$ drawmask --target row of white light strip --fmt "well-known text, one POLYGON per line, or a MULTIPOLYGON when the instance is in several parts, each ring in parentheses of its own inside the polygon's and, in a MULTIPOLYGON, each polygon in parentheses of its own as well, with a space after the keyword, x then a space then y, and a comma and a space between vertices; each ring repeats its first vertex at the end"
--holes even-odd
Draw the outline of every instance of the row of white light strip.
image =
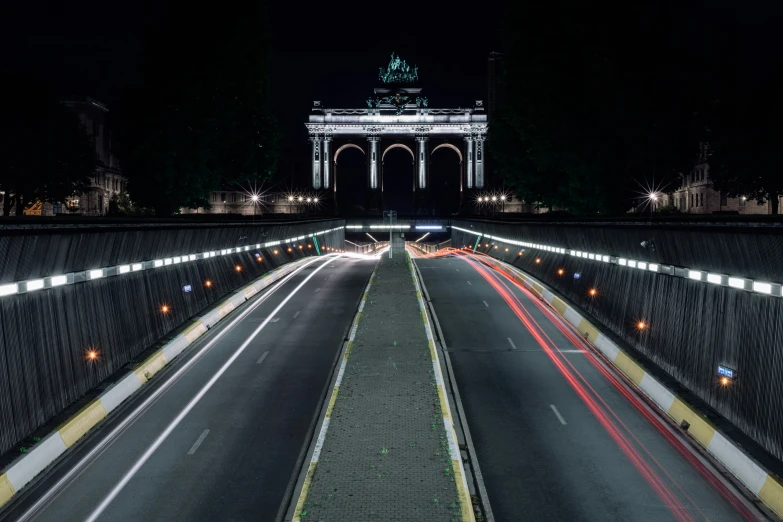
POLYGON ((452 229, 495 240, 504 243, 528 248, 532 248, 561 254, 565 254, 600 262, 610 263, 646 271, 686 278, 696 281, 705 282, 778 297, 783 297, 783 288, 782 284, 753 280, 748 278, 738 277, 687 268, 623 258, 609 255, 585 252, 535 243, 513 240, 452 226, 452 229))
POLYGON ((361 230, 367 228, 375 230, 387 230, 391 229, 398 230, 406 230, 410 229, 410 225, 372 225, 368 226, 360 225, 346 225, 344 228, 354 230, 361 230))
POLYGON ((244 252, 253 249, 267 248, 306 239, 336 231, 344 228, 341 226, 331 229, 287 239, 267 242, 262 244, 248 245, 213 251, 189 254, 148 261, 142 261, 134 263, 94 269, 12 283, 0 284, 0 297, 19 294, 71 284, 83 282, 150 269, 164 267, 176 264, 225 255, 244 252))

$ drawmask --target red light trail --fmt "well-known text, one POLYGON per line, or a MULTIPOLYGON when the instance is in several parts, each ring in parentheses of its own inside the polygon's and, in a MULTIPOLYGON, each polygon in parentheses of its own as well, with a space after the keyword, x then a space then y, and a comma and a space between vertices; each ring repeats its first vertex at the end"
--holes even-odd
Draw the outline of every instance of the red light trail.
MULTIPOLYGON (((709 520, 706 516, 680 485, 625 424, 568 358, 558 350, 554 341, 549 337, 508 285, 504 279, 527 295, 533 303, 575 348, 594 350, 583 339, 573 326, 567 324, 529 289, 504 271, 487 265, 475 256, 458 249, 450 249, 427 256, 456 255, 474 268, 502 298, 536 341, 558 370, 646 481, 672 512, 677 519, 683 521, 694 520, 691 511, 697 512, 700 519, 709 520), (660 470, 691 507, 686 507, 656 471, 652 464, 660 470), (652 463, 645 459, 644 454, 652 463)), ((630 391, 594 357, 588 356, 588 360, 664 437, 688 462, 692 464, 709 483, 718 490, 722 497, 741 513, 746 520, 756 520, 756 518, 717 477, 684 446, 662 421, 645 407, 637 396, 630 391)))

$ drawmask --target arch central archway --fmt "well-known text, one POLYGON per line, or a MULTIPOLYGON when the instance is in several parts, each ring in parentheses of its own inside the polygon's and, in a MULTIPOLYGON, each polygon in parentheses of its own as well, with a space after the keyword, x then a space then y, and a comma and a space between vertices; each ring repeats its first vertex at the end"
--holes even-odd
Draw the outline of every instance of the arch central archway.
POLYGON ((362 152, 366 157, 366 152, 359 146, 350 142, 339 147, 335 152, 333 158, 334 167, 333 170, 333 190, 336 194, 337 190, 337 161, 340 153, 344 150, 348 148, 353 148, 357 149, 362 152))
POLYGON ((415 155, 411 148, 406 145, 400 143, 396 143, 388 146, 384 151, 382 155, 382 162, 386 155, 389 150, 396 148, 403 148, 409 152, 411 156, 412 161, 415 161, 415 155))
POLYGON ((430 154, 431 160, 430 174, 432 190, 429 195, 429 204, 438 214, 450 215, 458 211, 463 203, 463 171, 464 167, 462 151, 456 146, 450 143, 441 143, 432 149, 430 154), (455 166, 453 156, 449 157, 435 156, 435 152, 442 149, 449 149, 455 152, 459 161, 455 166), (456 167, 456 179, 453 175, 454 167, 456 167), (459 182, 455 183, 457 178, 459 182))
POLYGON ((388 205, 393 209, 405 214, 414 212, 415 206, 416 183, 415 162, 416 155, 410 147, 402 143, 394 143, 387 146, 381 155, 381 191, 384 208, 388 205), (403 166, 405 162, 404 155, 401 157, 393 155, 388 165, 385 160, 387 153, 395 149, 403 149, 410 154, 410 170, 403 166), (404 187, 406 175, 401 175, 406 171, 410 172, 410 193, 404 187), (391 177, 386 181, 386 174, 391 172, 391 177), (384 193, 386 188, 390 189, 388 193, 384 193))

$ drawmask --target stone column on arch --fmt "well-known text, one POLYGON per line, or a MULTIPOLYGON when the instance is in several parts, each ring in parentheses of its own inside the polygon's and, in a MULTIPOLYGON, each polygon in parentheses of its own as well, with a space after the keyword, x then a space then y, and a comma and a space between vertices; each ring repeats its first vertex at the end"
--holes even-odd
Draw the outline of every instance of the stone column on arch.
POLYGON ((315 134, 311 134, 309 138, 311 145, 312 182, 312 187, 315 189, 321 189, 321 139, 319 135, 315 134))
POLYGON ((473 144, 474 146, 473 138, 470 134, 464 137, 466 145, 465 163, 466 183, 466 188, 470 189, 474 188, 473 172, 474 161, 473 144))
POLYGON ((429 139, 427 135, 416 135, 417 147, 417 160, 416 160, 418 176, 418 188, 421 190, 428 188, 428 159, 427 146, 429 139))
POLYGON ((332 161, 331 154, 331 148, 332 136, 327 134, 323 138, 323 189, 330 189, 331 179, 331 165, 332 161))
POLYGON ((378 188, 378 166, 380 161, 379 152, 379 148, 380 136, 374 135, 368 135, 367 139, 368 141, 368 187, 373 190, 378 188))
POLYGON ((484 188, 485 183, 484 174, 484 154, 485 134, 480 134, 476 136, 474 145, 475 151, 475 184, 478 189, 484 188))

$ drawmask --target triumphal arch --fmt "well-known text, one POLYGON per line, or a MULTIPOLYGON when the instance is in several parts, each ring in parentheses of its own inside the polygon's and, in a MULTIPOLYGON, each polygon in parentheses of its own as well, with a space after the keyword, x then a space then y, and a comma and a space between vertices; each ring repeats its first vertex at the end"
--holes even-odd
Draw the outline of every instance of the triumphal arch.
POLYGON ((369 208, 382 208, 384 179, 383 161, 387 151, 400 147, 409 152, 413 161, 415 180, 412 188, 419 202, 429 188, 429 166, 431 154, 442 148, 452 149, 460 159, 460 195, 464 199, 464 193, 472 189, 484 187, 485 143, 488 124, 482 101, 476 101, 473 108, 432 108, 418 86, 418 70, 393 54, 389 64, 378 72, 382 87, 375 88, 373 96, 367 99, 365 108, 325 108, 319 100, 314 102, 307 126, 311 147, 312 188, 337 192, 339 183, 337 160, 342 151, 350 147, 360 149, 366 157, 366 184, 369 208))

